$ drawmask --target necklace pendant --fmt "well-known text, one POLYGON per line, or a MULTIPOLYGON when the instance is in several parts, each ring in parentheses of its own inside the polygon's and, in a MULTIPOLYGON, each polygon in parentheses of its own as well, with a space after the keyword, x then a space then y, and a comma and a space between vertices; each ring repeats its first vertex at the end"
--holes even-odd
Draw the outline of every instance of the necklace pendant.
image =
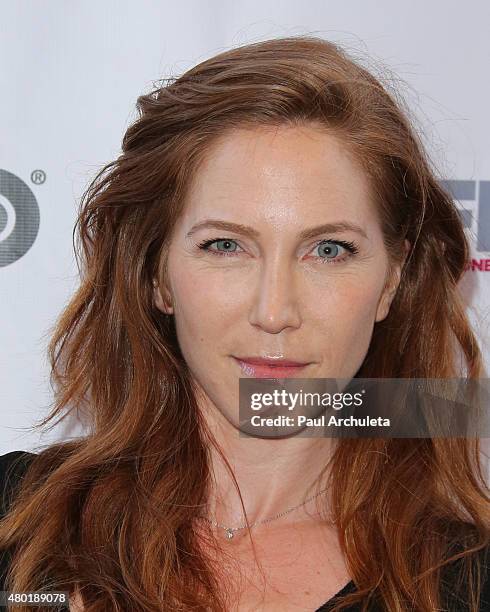
POLYGON ((227 528, 225 531, 225 535, 227 539, 232 539, 234 536, 233 530, 231 528, 227 528))

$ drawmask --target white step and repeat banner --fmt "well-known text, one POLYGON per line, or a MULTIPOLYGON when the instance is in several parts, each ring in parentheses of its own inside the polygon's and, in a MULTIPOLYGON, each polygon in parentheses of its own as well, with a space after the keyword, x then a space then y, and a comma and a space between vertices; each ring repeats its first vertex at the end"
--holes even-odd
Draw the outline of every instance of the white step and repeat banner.
POLYGON ((78 200, 87 184, 101 166, 118 155, 122 135, 134 116, 136 96, 149 90, 156 79, 179 74, 204 59, 236 45, 285 35, 314 34, 341 44, 357 56, 387 67, 417 119, 425 142, 443 180, 448 180, 463 214, 473 244, 472 263, 462 283, 470 314, 488 364, 490 354, 488 319, 490 300, 490 81, 488 77, 490 54, 490 2, 481 0, 465 3, 454 0, 395 2, 391 0, 346 1, 312 0, 182 0, 176 3, 168 0, 0 0, 0 377, 0 454, 82 433, 76 422, 63 423, 41 439, 25 429, 46 413, 52 399, 45 353, 49 328, 77 286, 77 270, 73 253, 72 234, 78 200))

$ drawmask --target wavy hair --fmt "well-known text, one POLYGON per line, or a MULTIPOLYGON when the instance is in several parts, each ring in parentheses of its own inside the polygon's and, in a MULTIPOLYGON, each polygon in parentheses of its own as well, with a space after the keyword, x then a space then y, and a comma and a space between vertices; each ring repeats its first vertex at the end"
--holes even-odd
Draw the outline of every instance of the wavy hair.
MULTIPOLYGON (((314 36, 292 36, 240 46, 209 58, 176 78, 165 79, 137 101, 138 116, 124 134, 120 157, 103 167, 83 194, 75 228, 81 284, 54 324, 48 349, 54 398, 52 409, 39 426, 54 426, 73 411, 88 424, 85 437, 46 446, 34 458, 0 530, 0 547, 14 551, 9 578, 10 591, 33 591, 45 586, 82 593, 85 612, 130 611, 227 610, 228 595, 220 578, 220 565, 207 550, 214 540, 201 540, 193 526, 196 509, 204 506, 210 481, 210 444, 214 443, 201 418, 191 373, 179 349, 173 317, 159 312, 153 301, 152 278, 165 287, 167 246, 192 180, 214 142, 233 129, 245 127, 319 125, 338 137, 363 167, 374 191, 390 262, 399 262, 405 238, 412 244, 388 317, 375 324, 369 349, 357 377, 419 378, 482 377, 482 356, 457 286, 469 257, 469 246, 458 210, 437 175, 397 90, 353 59, 342 47, 314 36)), ((440 584, 443 566, 460 558, 459 580, 471 591, 471 610, 477 610, 479 567, 473 554, 488 545, 490 529, 489 490, 483 471, 479 438, 369 439, 340 439, 328 467, 334 517, 350 573, 358 590, 336 601, 335 612, 364 599, 376 600, 389 612, 413 609, 432 612, 441 605, 440 584)))

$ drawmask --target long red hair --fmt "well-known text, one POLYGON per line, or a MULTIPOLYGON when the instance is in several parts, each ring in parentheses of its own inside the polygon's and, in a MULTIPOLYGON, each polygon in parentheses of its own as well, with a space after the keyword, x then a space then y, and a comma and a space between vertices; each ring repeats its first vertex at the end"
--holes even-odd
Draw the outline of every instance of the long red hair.
MULTIPOLYGON (((316 37, 300 36, 265 41, 232 49, 204 61, 176 79, 169 79, 138 99, 138 117, 124 135, 121 155, 100 171, 83 196, 76 226, 81 284, 54 326, 49 348, 54 396, 53 409, 39 427, 53 426, 72 412, 77 412, 89 429, 82 439, 57 443, 41 449, 30 465, 8 516, 0 523, 0 547, 15 550, 10 573, 10 591, 33 591, 44 585, 71 592, 78 583, 86 611, 227 610, 227 595, 219 579, 219 566, 206 554, 192 526, 197 509, 205 503, 209 482, 209 435, 200 416, 191 375, 179 349, 172 317, 164 316, 153 304, 152 278, 165 285, 168 239, 184 205, 187 188, 214 140, 235 127, 319 124, 338 136, 362 165, 373 186, 389 258, 398 262, 406 238, 412 245, 388 318, 377 323, 359 377, 415 378, 482 377, 482 358, 458 289, 470 248, 456 206, 440 183, 397 93, 352 59, 338 46, 316 37)), ((480 569, 472 553, 488 545, 490 529, 489 491, 482 468, 479 439, 341 439, 329 465, 334 516, 356 591, 337 603, 336 611, 375 593, 387 611, 403 611, 408 601, 417 610, 431 612, 439 607, 441 565, 461 556, 461 582, 469 587, 475 612, 479 593, 474 579, 480 569)))

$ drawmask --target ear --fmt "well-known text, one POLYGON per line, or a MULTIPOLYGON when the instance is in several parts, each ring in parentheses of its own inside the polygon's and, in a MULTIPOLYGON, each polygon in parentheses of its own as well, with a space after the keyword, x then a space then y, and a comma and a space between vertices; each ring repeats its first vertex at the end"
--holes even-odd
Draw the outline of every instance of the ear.
POLYGON ((156 279, 153 279, 153 297, 155 305, 159 310, 165 314, 173 314, 173 310, 172 299, 169 291, 165 288, 161 290, 156 279))
POLYGON ((385 319, 389 312, 393 300, 395 296, 400 282, 402 270, 411 245, 409 241, 405 238, 404 245, 405 253, 401 262, 395 265, 386 284, 379 301, 376 314, 375 322, 379 322, 385 319))

